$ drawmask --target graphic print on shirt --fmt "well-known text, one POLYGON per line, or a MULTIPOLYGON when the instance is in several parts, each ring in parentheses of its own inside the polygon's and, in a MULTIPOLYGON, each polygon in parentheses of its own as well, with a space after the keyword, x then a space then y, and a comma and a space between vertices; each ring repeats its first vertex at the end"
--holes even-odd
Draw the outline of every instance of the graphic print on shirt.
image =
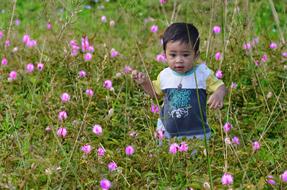
POLYGON ((187 117, 189 113, 189 109, 191 109, 191 103, 190 99, 191 95, 191 91, 188 89, 179 89, 181 90, 175 89, 170 89, 168 99, 168 112, 171 118, 183 118, 187 117))

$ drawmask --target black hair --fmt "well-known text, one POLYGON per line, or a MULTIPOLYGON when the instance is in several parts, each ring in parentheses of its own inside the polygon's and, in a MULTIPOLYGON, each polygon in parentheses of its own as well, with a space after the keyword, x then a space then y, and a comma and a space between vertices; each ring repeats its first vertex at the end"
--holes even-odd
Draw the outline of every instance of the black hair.
POLYGON ((193 24, 187 23, 173 23, 166 29, 163 35, 163 48, 165 52, 166 50, 166 46, 169 41, 179 41, 187 44, 191 44, 196 54, 198 52, 200 40, 199 35, 199 33, 197 29, 193 24))

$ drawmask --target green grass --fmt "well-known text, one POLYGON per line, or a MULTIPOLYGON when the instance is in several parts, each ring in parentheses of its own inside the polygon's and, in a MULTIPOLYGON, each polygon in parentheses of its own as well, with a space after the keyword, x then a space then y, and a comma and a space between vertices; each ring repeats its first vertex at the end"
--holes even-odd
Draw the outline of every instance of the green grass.
POLYGON ((286 116, 287 99, 286 86, 286 59, 281 54, 287 50, 280 35, 280 29, 285 37, 287 29, 286 6, 283 1, 273 1, 279 20, 279 29, 274 18, 270 1, 237 1, 228 1, 226 6, 220 1, 170 1, 161 7, 158 0, 136 1, 126 1, 122 0, 96 3, 89 1, 17 1, 14 17, 21 20, 20 26, 9 23, 12 15, 13 1, 4 0, 0 6, 0 10, 6 10, 0 14, 0 30, 4 32, 4 37, 0 41, 0 58, 6 57, 9 65, 0 67, 0 189, 98 189, 100 180, 107 177, 112 183, 112 189, 184 189, 192 187, 196 189, 204 189, 204 182, 210 183, 208 162, 204 153, 205 147, 204 142, 188 139, 189 149, 188 153, 178 153, 172 156, 168 151, 171 142, 181 142, 175 139, 164 140, 162 146, 158 146, 158 140, 153 137, 158 116, 150 112, 151 103, 157 103, 151 99, 134 83, 129 75, 116 76, 127 65, 142 71, 146 68, 151 78, 155 79, 158 74, 166 65, 155 62, 155 56, 162 51, 160 37, 169 23, 177 21, 193 22, 198 28, 201 35, 201 59, 215 71, 220 67, 224 73, 223 80, 230 91, 225 100, 225 107, 219 111, 208 110, 208 119, 213 135, 208 144, 213 189, 229 189, 221 184, 221 178, 225 170, 234 176, 233 189, 286 189, 286 183, 282 183, 279 177, 287 169, 286 156, 287 121, 286 116), (82 53, 75 57, 70 56, 69 42, 73 39, 80 43, 82 35, 87 35, 95 48, 91 62, 84 62, 82 53), (224 144, 222 125, 228 121, 234 126, 228 137, 239 136, 241 143, 238 147, 224 144), (45 64, 43 72, 26 73, 24 65, 41 61, 45 64), (30 49, 23 45, 22 38, 25 33, 37 40, 37 46, 30 49), (250 41, 259 36, 259 42, 249 54, 242 48, 244 43, 250 41), (99 137, 92 133, 93 124, 101 124, 105 133, 99 137), (69 133, 65 139, 59 138, 56 133, 59 127, 66 127, 69 133), (103 81, 111 78, 115 92, 103 89, 103 81), (61 109, 68 112, 68 119, 63 122, 58 122, 58 113, 61 109), (93 148, 91 154, 84 155, 80 148, 88 142, 93 148), (136 153, 128 158, 125 154, 124 150, 127 145, 133 145, 136 153), (257 152, 252 152, 251 142, 259 139, 262 148, 257 152), (258 67, 254 65, 254 60, 260 60, 263 54, 267 54, 269 60, 258 67), (220 25, 223 31, 217 36, 210 35, 213 25, 220 25), (70 102, 63 104, 59 98, 64 91, 71 95, 70 102), (273 175, 277 183, 273 188, 265 182, 267 175, 273 175), (18 74, 17 80, 10 83, 7 79, 11 70, 16 70, 18 74), (108 171, 107 164, 112 160, 117 163, 118 169, 112 173, 108 171), (214 55, 217 51, 224 52, 224 58, 221 62, 215 61, 214 55), (103 158, 97 157, 97 150, 101 145, 107 150, 103 158), (159 33, 153 34, 148 30, 153 23, 159 25, 159 33), (122 54, 114 59, 110 57, 110 48, 114 48, 122 54), (11 47, 6 48, 3 46, 10 28, 11 47), (87 77, 81 80, 77 77, 80 70, 87 71, 87 77), (94 97, 88 98, 84 92, 89 88, 94 90, 94 97), (277 50, 271 50, 268 45, 273 41, 278 44, 277 50), (229 89, 232 82, 236 82, 239 86, 234 90, 229 89), (52 24, 52 30, 48 31, 45 26, 49 20, 52 24), (108 22, 104 24, 100 20, 102 15, 107 16, 108 22), (115 21, 115 27, 108 26, 110 19, 115 21), (199 152, 194 156, 189 155, 195 148, 199 152), (15 54, 11 51, 16 46, 20 49, 15 54), (137 137, 130 137, 130 132, 137 132, 137 137), (150 17, 155 20, 145 23, 145 19, 150 17), (49 132, 44 131, 47 126, 53 129, 49 132), (97 7, 102 4, 106 7, 101 10, 97 7), (114 111, 113 115, 108 115, 110 108, 114 111), (90 5, 92 9, 86 9, 83 5, 90 5))

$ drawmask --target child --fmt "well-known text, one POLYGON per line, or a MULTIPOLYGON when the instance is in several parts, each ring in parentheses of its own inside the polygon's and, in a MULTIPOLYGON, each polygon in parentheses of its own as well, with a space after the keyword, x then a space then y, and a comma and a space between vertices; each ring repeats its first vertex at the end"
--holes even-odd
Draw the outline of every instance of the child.
POLYGON ((210 136, 210 129, 207 122, 206 115, 206 101, 212 109, 223 108, 223 99, 227 92, 227 91, 223 82, 214 76, 214 72, 207 67, 204 63, 195 64, 199 56, 199 33, 194 25, 186 23, 174 23, 169 26, 164 33, 163 40, 163 49, 167 59, 168 67, 161 71, 156 80, 151 82, 149 78, 143 73, 135 70, 131 73, 133 78, 152 98, 164 96, 164 104, 161 110, 159 119, 157 125, 157 130, 163 131, 166 138, 179 137, 196 138, 203 139, 205 133, 207 140, 210 136), (207 92, 214 92, 207 101, 207 92))

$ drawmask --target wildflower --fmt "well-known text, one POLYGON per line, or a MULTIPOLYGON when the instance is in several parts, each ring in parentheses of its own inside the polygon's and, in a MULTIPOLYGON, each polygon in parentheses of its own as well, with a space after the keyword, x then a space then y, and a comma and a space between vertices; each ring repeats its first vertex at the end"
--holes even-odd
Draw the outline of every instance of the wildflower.
POLYGON ((20 25, 21 21, 18 19, 15 20, 15 24, 16 26, 20 25))
POLYGON ((103 157, 105 154, 105 149, 101 147, 100 146, 97 150, 97 152, 99 157, 103 157))
POLYGON ((230 174, 226 173, 222 176, 221 181, 223 185, 231 185, 233 182, 233 176, 230 174))
POLYGON ((174 144, 171 144, 169 148, 169 152, 172 154, 176 154, 179 148, 179 145, 176 143, 172 143, 174 144))
POLYGON ((248 42, 243 45, 243 49, 247 50, 251 49, 251 44, 248 42))
POLYGON ((273 176, 272 175, 268 175, 270 176, 267 176, 266 182, 271 185, 276 185, 276 181, 275 181, 273 176))
POLYGON ((86 95, 90 97, 92 97, 94 93, 92 89, 87 89, 86 91, 86 95))
POLYGON ((49 132, 53 129, 49 126, 47 126, 45 129, 46 132, 49 132))
POLYGON ((124 73, 127 74, 131 73, 133 69, 129 66, 127 65, 126 65, 123 70, 124 73))
POLYGON ((8 80, 11 81, 16 80, 17 76, 17 72, 15 71, 11 71, 9 74, 8 80))
POLYGON ((130 145, 126 147, 125 150, 126 155, 130 156, 131 155, 134 153, 134 148, 130 145))
POLYGON ((138 136, 138 133, 135 131, 130 131, 129 134, 129 136, 134 138, 138 136))
POLYGON ((232 143, 238 145, 240 144, 240 141, 238 137, 236 136, 235 135, 232 139, 232 143))
POLYGON ((6 65, 7 65, 8 61, 5 57, 3 57, 1 63, 3 66, 6 65))
POLYGON ((223 72, 221 70, 217 70, 215 75, 217 75, 215 76, 219 79, 222 79, 223 77, 223 72))
POLYGON ((159 106, 152 103, 151 105, 151 109, 150 109, 152 113, 159 113, 159 106))
POLYGON ((119 54, 118 50, 117 52, 113 47, 110 52, 111 57, 113 58, 118 56, 119 54))
POLYGON ((49 21, 47 24, 47 29, 50 30, 52 29, 52 25, 49 21))
POLYGON ((254 46, 259 43, 259 39, 260 38, 257 37, 253 38, 252 43, 253 47, 254 46))
POLYGON ((168 2, 166 1, 168 0, 159 0, 160 4, 162 5, 168 2))
POLYGON ((0 39, 2 39, 4 35, 3 31, 0 31, 0 39))
POLYGON ((219 61, 221 58, 221 53, 219 52, 218 51, 215 55, 215 60, 219 61))
POLYGON ((156 25, 152 25, 150 29, 150 30, 152 33, 156 33, 158 30, 158 26, 156 25))
POLYGON ((29 40, 30 42, 30 36, 27 34, 25 34, 22 39, 23 43, 27 44, 28 42, 29 40))
POLYGON ((277 44, 275 42, 271 42, 269 47, 271 48, 269 49, 276 49, 277 48, 277 44))
POLYGON ((113 171, 117 169, 117 164, 113 161, 109 163, 108 166, 109 171, 113 171))
POLYGON ((91 152, 92 148, 92 146, 88 144, 87 144, 83 146, 82 145, 81 149, 85 154, 89 154, 91 152))
POLYGON ((115 21, 113 20, 112 19, 109 23, 110 27, 113 27, 115 25, 115 21))
POLYGON ((89 46, 87 49, 87 51, 92 52, 94 52, 94 47, 93 46, 89 46))
POLYGON ((224 140, 227 145, 230 145, 231 143, 231 141, 229 137, 226 137, 224 140))
POLYGON ((161 130, 157 130, 155 134, 155 137, 159 139, 160 140, 162 140, 164 137, 164 130, 163 130, 159 129, 161 130))
POLYGON ((99 125, 97 124, 93 126, 93 131, 92 129, 93 133, 95 133, 97 135, 101 135, 102 133, 102 127, 99 125))
MULTIPOLYGON (((287 56, 287 52, 283 52, 282 55, 282 56, 286 58, 287 56)), ((1 39, 1 38, 0 37, 0 39, 1 39)))
POLYGON ((163 54, 158 54, 156 57, 156 61, 158 62, 165 63, 167 60, 165 54, 161 53, 163 54))
POLYGON ((283 183, 284 181, 286 184, 287 180, 287 170, 285 170, 283 174, 280 175, 280 177, 283 183))
POLYGON ((233 82, 232 81, 231 87, 232 89, 236 89, 237 87, 237 83, 233 82))
POLYGON ((101 22, 104 23, 108 22, 107 21, 107 20, 106 16, 102 16, 101 18, 101 22))
POLYGON ((255 151, 259 150, 261 145, 260 144, 258 141, 254 141, 252 144, 252 147, 254 151, 255 151))
POLYGON ((82 47, 82 52, 86 52, 90 46, 89 43, 87 36, 83 36, 85 37, 82 37, 81 43, 82 47))
POLYGON ((181 152, 187 152, 188 150, 188 144, 187 143, 183 141, 183 142, 180 143, 178 150, 181 152))
POLYGON ((81 72, 80 70, 78 74, 79 78, 83 78, 86 77, 86 72, 83 70, 81 70, 81 72))
POLYGON ((67 134, 67 129, 63 127, 60 127, 57 131, 57 135, 60 137, 65 138, 65 137, 67 134))
POLYGON ((268 58, 266 54, 264 54, 263 56, 262 54, 261 60, 264 64, 266 62, 268 58))
POLYGON ((38 70, 41 71, 43 70, 44 66, 44 64, 40 63, 38 63, 37 66, 38 70))
POLYGON ((70 95, 69 94, 65 92, 65 94, 64 92, 61 96, 61 101, 64 103, 69 101, 70 99, 70 95))
POLYGON ((61 111, 60 113, 59 111, 58 118, 61 122, 62 121, 66 119, 67 119, 67 113, 65 111, 61 111))
POLYGON ((10 40, 6 40, 5 43, 5 47, 9 47, 10 45, 10 40))
POLYGON ((26 44, 27 47, 30 48, 31 48, 37 45, 37 41, 35 40, 29 40, 26 44))
POLYGON ((84 60, 87 62, 91 60, 92 58, 92 54, 90 53, 86 53, 84 56, 84 60))
POLYGON ((31 63, 30 63, 26 65, 26 70, 28 73, 32 73, 34 70, 34 65, 31 63))
POLYGON ((226 122, 223 127, 224 128, 224 132, 227 133, 231 130, 232 126, 229 122, 226 122))
POLYGON ((217 25, 213 27, 213 33, 217 34, 221 32, 221 30, 220 26, 217 26, 217 25))
POLYGON ((102 189, 103 190, 107 190, 111 188, 111 182, 107 179, 103 179, 100 181, 100 185, 102 189))
POLYGON ((14 53, 18 51, 18 47, 14 47, 12 50, 13 54, 14 53))
POLYGON ((110 80, 105 80, 103 84, 104 88, 108 89, 109 91, 112 87, 112 81, 110 80))

